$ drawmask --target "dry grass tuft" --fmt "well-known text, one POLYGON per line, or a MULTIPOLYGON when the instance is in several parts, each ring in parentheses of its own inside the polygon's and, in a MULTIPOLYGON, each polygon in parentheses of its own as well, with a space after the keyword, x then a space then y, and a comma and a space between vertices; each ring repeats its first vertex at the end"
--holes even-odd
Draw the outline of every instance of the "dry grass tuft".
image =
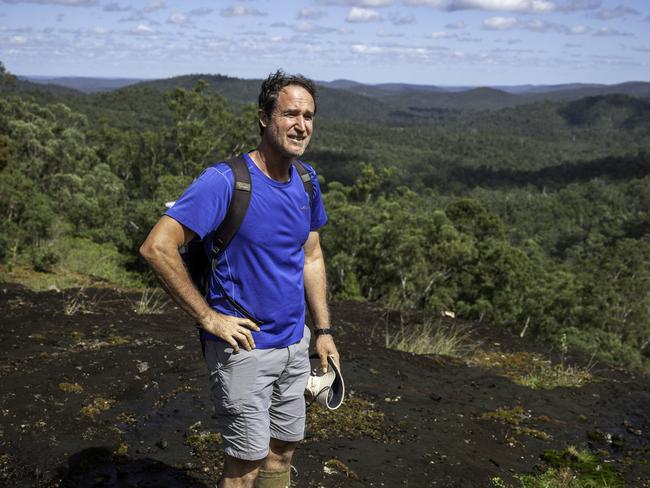
POLYGON ((156 289, 145 289, 142 293, 141 297, 134 305, 134 312, 139 315, 162 314, 168 301, 163 298, 160 291, 156 289))
POLYGON ((429 354, 459 357, 466 356, 473 349, 470 345, 470 332, 468 328, 454 325, 448 326, 439 325, 435 326, 431 323, 425 323, 410 328, 402 327, 393 337, 386 331, 385 336, 385 347, 415 354, 429 354))

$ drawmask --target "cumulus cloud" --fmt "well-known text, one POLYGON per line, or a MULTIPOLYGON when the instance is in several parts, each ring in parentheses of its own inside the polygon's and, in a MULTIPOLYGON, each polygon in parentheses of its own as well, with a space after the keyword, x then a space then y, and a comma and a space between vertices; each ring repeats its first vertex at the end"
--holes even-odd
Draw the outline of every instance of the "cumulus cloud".
POLYGON ((167 23, 169 24, 180 25, 184 25, 188 23, 188 17, 184 14, 179 12, 175 12, 167 19, 167 23))
POLYGON ((9 40, 9 44, 16 45, 22 45, 27 43, 27 38, 23 36, 12 36, 9 40))
POLYGON ((302 8, 304 9, 299 10, 297 16, 298 19, 309 20, 317 20, 321 19, 327 15, 325 12, 320 10, 307 8, 302 8))
POLYGON ((370 9, 363 8, 357 7, 352 7, 348 13, 346 17, 346 22, 354 23, 358 23, 377 22, 383 20, 380 14, 374 10, 370 9))
POLYGON ((575 25, 570 27, 569 29, 569 33, 578 35, 587 33, 590 30, 589 27, 579 24, 581 25, 575 25))
POLYGON ((532 19, 527 21, 523 21, 514 17, 502 17, 491 17, 484 20, 482 25, 483 29, 502 31, 516 29, 525 30, 535 32, 555 32, 567 35, 578 35, 585 34, 591 31, 589 27, 582 25, 567 26, 562 24, 553 23, 539 19, 532 19))
POLYGON ((351 51, 356 54, 384 54, 413 55, 425 56, 431 54, 431 50, 425 47, 411 46, 389 46, 391 45, 384 46, 365 44, 353 44, 351 47, 351 51))
POLYGON ((606 37, 625 37, 632 36, 632 34, 623 32, 613 29, 606 27, 602 27, 594 32, 593 36, 606 37))
POLYGON ((619 5, 612 9, 602 9, 596 13, 596 17, 602 20, 608 20, 616 18, 624 17, 628 15, 639 15, 638 11, 632 8, 621 5, 619 5))
POLYGON ((221 16, 226 17, 252 16, 266 16, 266 13, 262 12, 255 8, 242 6, 232 6, 227 8, 220 11, 221 16))
POLYGON ((483 20, 483 28, 490 30, 506 30, 514 28, 518 26, 519 22, 517 18, 511 17, 502 17, 499 16, 495 17, 491 17, 483 20))
POLYGON ((555 9, 555 5, 552 1, 544 0, 451 0, 446 8, 451 11, 460 10, 472 10, 495 11, 520 12, 530 13, 535 12, 548 12, 555 9))
POLYGON ((152 28, 147 25, 143 24, 139 24, 133 31, 134 33, 144 35, 152 34, 154 31, 152 28))
POLYGON ((436 31, 431 33, 431 38, 436 39, 443 39, 447 38, 452 37, 448 32, 444 31, 436 31))

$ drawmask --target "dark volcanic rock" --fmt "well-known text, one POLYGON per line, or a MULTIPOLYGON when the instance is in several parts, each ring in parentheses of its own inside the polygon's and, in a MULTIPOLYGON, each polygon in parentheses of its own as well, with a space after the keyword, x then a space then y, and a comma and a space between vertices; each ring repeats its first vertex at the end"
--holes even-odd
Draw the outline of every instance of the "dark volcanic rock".
MULTIPOLYGON (((171 305, 160 315, 136 315, 133 304, 139 297, 107 289, 38 293, 8 283, 0 287, 2 358, 0 362, 1 395, 0 400, 0 485, 15 487, 43 486, 52 487, 129 486, 214 487, 222 462, 199 344, 191 321, 171 305), (84 302, 83 308, 67 316, 66 307, 75 296, 84 302)), ((385 329, 391 330, 397 317, 366 305, 343 303, 332 306, 349 398, 335 415, 310 408, 307 438, 296 453, 294 479, 298 487, 488 487, 494 475, 511 482, 513 473, 534 472, 543 451, 573 446, 607 451, 607 458, 624 474, 629 486, 639 486, 650 477, 647 461, 650 436, 650 382, 648 378, 606 369, 597 372, 598 379, 581 388, 530 390, 494 373, 449 358, 418 356, 382 348, 385 329), (495 421, 504 411, 514 416, 520 426, 495 421)), ((503 331, 476 325, 475 338, 485 343, 498 342, 502 350, 515 351, 530 346, 503 331)))

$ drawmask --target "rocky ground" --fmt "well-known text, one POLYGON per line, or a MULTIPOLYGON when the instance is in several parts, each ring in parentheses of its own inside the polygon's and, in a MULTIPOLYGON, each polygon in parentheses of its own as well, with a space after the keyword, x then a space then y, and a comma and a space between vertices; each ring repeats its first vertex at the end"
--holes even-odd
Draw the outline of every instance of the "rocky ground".
MULTIPOLYGON (((384 348, 384 335, 413 320, 364 305, 343 302, 332 307, 349 395, 344 407, 331 414, 310 406, 307 437, 295 456, 295 487, 490 487, 494 477, 517 486, 514 473, 535 473, 557 463, 572 463, 571 446, 598 454, 598 473, 608 473, 608 483, 594 486, 650 486, 650 379, 596 365, 592 380, 580 388, 532 389, 516 383, 518 370, 528 371, 544 358, 538 348, 504 332, 473 324, 472 341, 480 346, 469 359, 414 355, 384 348)), ((205 369, 193 324, 177 309, 168 304, 160 315, 135 313, 141 295, 109 289, 32 292, 18 285, 0 284, 2 356, 0 360, 0 485, 10 487, 214 487, 221 465, 218 435, 214 431, 205 369)))

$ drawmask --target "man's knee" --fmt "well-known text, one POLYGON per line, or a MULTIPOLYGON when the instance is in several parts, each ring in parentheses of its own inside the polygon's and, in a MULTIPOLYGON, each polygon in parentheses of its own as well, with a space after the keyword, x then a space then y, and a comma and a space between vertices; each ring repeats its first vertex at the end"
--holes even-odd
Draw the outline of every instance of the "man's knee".
POLYGON ((297 445, 297 442, 288 442, 272 438, 269 445, 269 452, 262 467, 267 470, 283 470, 289 467, 292 459, 293 454, 297 445))
POLYGON ((257 475, 263 460, 253 461, 238 459, 226 454, 224 465, 223 475, 219 484, 219 488, 240 487, 252 487, 257 475))

